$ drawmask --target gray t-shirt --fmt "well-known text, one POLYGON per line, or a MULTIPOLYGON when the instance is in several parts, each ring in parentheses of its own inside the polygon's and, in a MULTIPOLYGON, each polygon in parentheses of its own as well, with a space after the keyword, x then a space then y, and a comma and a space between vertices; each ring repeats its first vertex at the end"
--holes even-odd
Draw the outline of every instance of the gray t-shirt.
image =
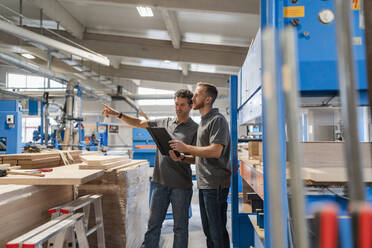
MULTIPOLYGON (((191 165, 184 162, 176 162, 172 160, 170 156, 163 156, 157 149, 156 155, 155 164, 152 181, 165 186, 170 187, 186 189, 192 188, 192 174, 190 166, 191 165)), ((196 137, 198 126, 197 122, 196 124, 190 117, 185 123, 178 124, 176 118, 166 118, 147 122, 150 127, 165 127, 173 139, 182 141, 186 144, 192 145, 196 145, 196 137)))
POLYGON ((220 144, 224 147, 220 157, 218 159, 212 158, 206 158, 196 157, 196 172, 198 187, 200 189, 205 189, 230 188, 230 182, 231 171, 230 164, 230 137, 228 124, 224 116, 219 113, 218 109, 213 109, 205 115, 201 117, 201 121, 197 133, 197 146, 209 146, 212 144, 220 144))

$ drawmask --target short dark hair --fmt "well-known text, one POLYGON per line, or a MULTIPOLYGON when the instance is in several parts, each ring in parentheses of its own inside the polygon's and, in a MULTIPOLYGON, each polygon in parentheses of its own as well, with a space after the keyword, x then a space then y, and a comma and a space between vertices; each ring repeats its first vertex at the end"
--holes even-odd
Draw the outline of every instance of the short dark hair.
POLYGON ((218 95, 218 91, 215 85, 214 85, 210 83, 203 82, 199 82, 198 81, 197 86, 201 86, 205 88, 206 90, 207 95, 213 98, 212 99, 212 100, 211 104, 212 106, 215 101, 218 95))
POLYGON ((186 89, 182 89, 178 90, 175 94, 174 98, 179 97, 188 99, 188 104, 191 105, 192 103, 193 94, 190 90, 186 89))

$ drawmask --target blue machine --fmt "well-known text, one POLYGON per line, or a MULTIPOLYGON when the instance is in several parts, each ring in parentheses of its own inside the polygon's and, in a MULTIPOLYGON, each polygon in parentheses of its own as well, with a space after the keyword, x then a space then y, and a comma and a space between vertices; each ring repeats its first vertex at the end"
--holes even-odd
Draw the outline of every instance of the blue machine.
POLYGON ((143 147, 146 146, 154 146, 156 145, 151 136, 148 132, 147 130, 139 128, 133 128, 133 159, 144 159, 149 161, 150 167, 153 167, 155 163, 156 149, 149 148, 143 147))
POLYGON ((17 100, 0 100, 0 131, 1 129, 0 136, 0 153, 10 154, 14 154, 21 153, 22 149, 22 114, 20 105, 17 100))
MULTIPOLYGON (((261 30, 267 27, 275 28, 276 44, 279 44, 279 33, 287 25, 291 25, 297 30, 298 46, 298 55, 300 84, 298 86, 300 93, 303 97, 336 96, 339 92, 337 67, 336 30, 334 16, 334 0, 300 0, 296 1, 288 0, 281 1, 271 0, 261 0, 261 30), (326 18, 322 19, 322 11, 326 11, 326 18)), ((230 77, 231 121, 232 151, 231 156, 232 172, 232 237, 233 247, 276 247, 271 243, 272 235, 270 228, 265 228, 265 245, 259 239, 251 220, 253 215, 239 212, 238 191, 238 185, 237 128, 236 123, 243 124, 247 122, 261 124, 264 132, 266 118, 262 103, 262 63, 261 32, 259 31, 254 42, 250 47, 246 60, 238 77, 234 76, 230 77)), ((350 9, 353 20, 353 50, 356 67, 357 87, 359 94, 359 106, 368 104, 367 95, 365 45, 364 34, 360 27, 360 13, 358 8, 350 9)), ((265 217, 263 226, 270 227, 270 214, 279 214, 283 216, 283 232, 285 237, 290 237, 288 222, 288 203, 284 200, 283 207, 283 212, 270 213, 269 209, 270 203, 267 196, 271 193, 268 188, 267 167, 264 166, 264 207, 265 217)), ((348 201, 336 195, 328 194, 306 196, 306 212, 310 213, 312 206, 322 202, 334 202, 340 207, 342 216, 348 215, 346 208, 348 201)), ((286 157, 284 119, 283 94, 280 90, 272 93, 277 95, 279 100, 278 105, 279 118, 278 127, 281 159, 286 157)), ((350 218, 346 217, 340 221, 342 247, 352 247, 351 241, 350 218)), ((287 193, 285 175, 285 161, 278 161, 281 173, 281 186, 283 190, 282 199, 287 199, 287 193)), ((264 133, 264 165, 267 160, 268 151, 265 142, 266 138, 264 133)), ((372 191, 370 187, 367 191, 367 200, 371 201, 372 191)), ((281 75, 279 71, 275 81, 281 86, 281 75)), ((285 238, 285 247, 290 247, 289 240, 285 238)), ((279 45, 275 49, 280 59, 279 45)))

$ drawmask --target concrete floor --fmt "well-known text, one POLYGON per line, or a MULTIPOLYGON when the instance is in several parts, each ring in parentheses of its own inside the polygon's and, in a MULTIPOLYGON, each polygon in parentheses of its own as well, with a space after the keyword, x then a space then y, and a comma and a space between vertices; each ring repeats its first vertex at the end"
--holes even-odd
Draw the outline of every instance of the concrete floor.
MULTIPOLYGON (((206 248, 206 241, 205 236, 203 232, 202 227, 200 215, 198 196, 198 191, 195 185, 194 187, 192 200, 191 204, 192 208, 192 216, 189 220, 189 243, 188 248, 206 248)), ((165 220, 163 224, 159 248, 173 248, 173 220, 165 220)), ((231 240, 231 216, 230 207, 229 205, 228 214, 228 224, 227 224, 230 235, 230 242, 231 240)))

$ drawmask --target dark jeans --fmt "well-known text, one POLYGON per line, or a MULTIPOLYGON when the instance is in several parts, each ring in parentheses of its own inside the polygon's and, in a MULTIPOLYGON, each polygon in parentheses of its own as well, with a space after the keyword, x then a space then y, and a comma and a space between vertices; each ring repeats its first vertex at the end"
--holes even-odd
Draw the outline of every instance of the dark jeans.
POLYGON ((227 198, 229 190, 228 188, 224 189, 199 189, 199 199, 201 218, 202 222, 203 230, 206 236, 208 248, 229 248, 230 246, 229 236, 228 232, 226 228, 227 220, 227 198))
POLYGON ((187 190, 178 188, 171 188, 155 183, 154 184, 154 188, 152 194, 150 217, 148 223, 148 229, 145 235, 145 238, 141 248, 158 248, 162 225, 166 215, 169 204, 172 203, 172 209, 174 224, 173 230, 174 234, 173 248, 186 248, 188 245, 188 228, 189 218, 188 213, 193 191, 191 189, 187 190))

